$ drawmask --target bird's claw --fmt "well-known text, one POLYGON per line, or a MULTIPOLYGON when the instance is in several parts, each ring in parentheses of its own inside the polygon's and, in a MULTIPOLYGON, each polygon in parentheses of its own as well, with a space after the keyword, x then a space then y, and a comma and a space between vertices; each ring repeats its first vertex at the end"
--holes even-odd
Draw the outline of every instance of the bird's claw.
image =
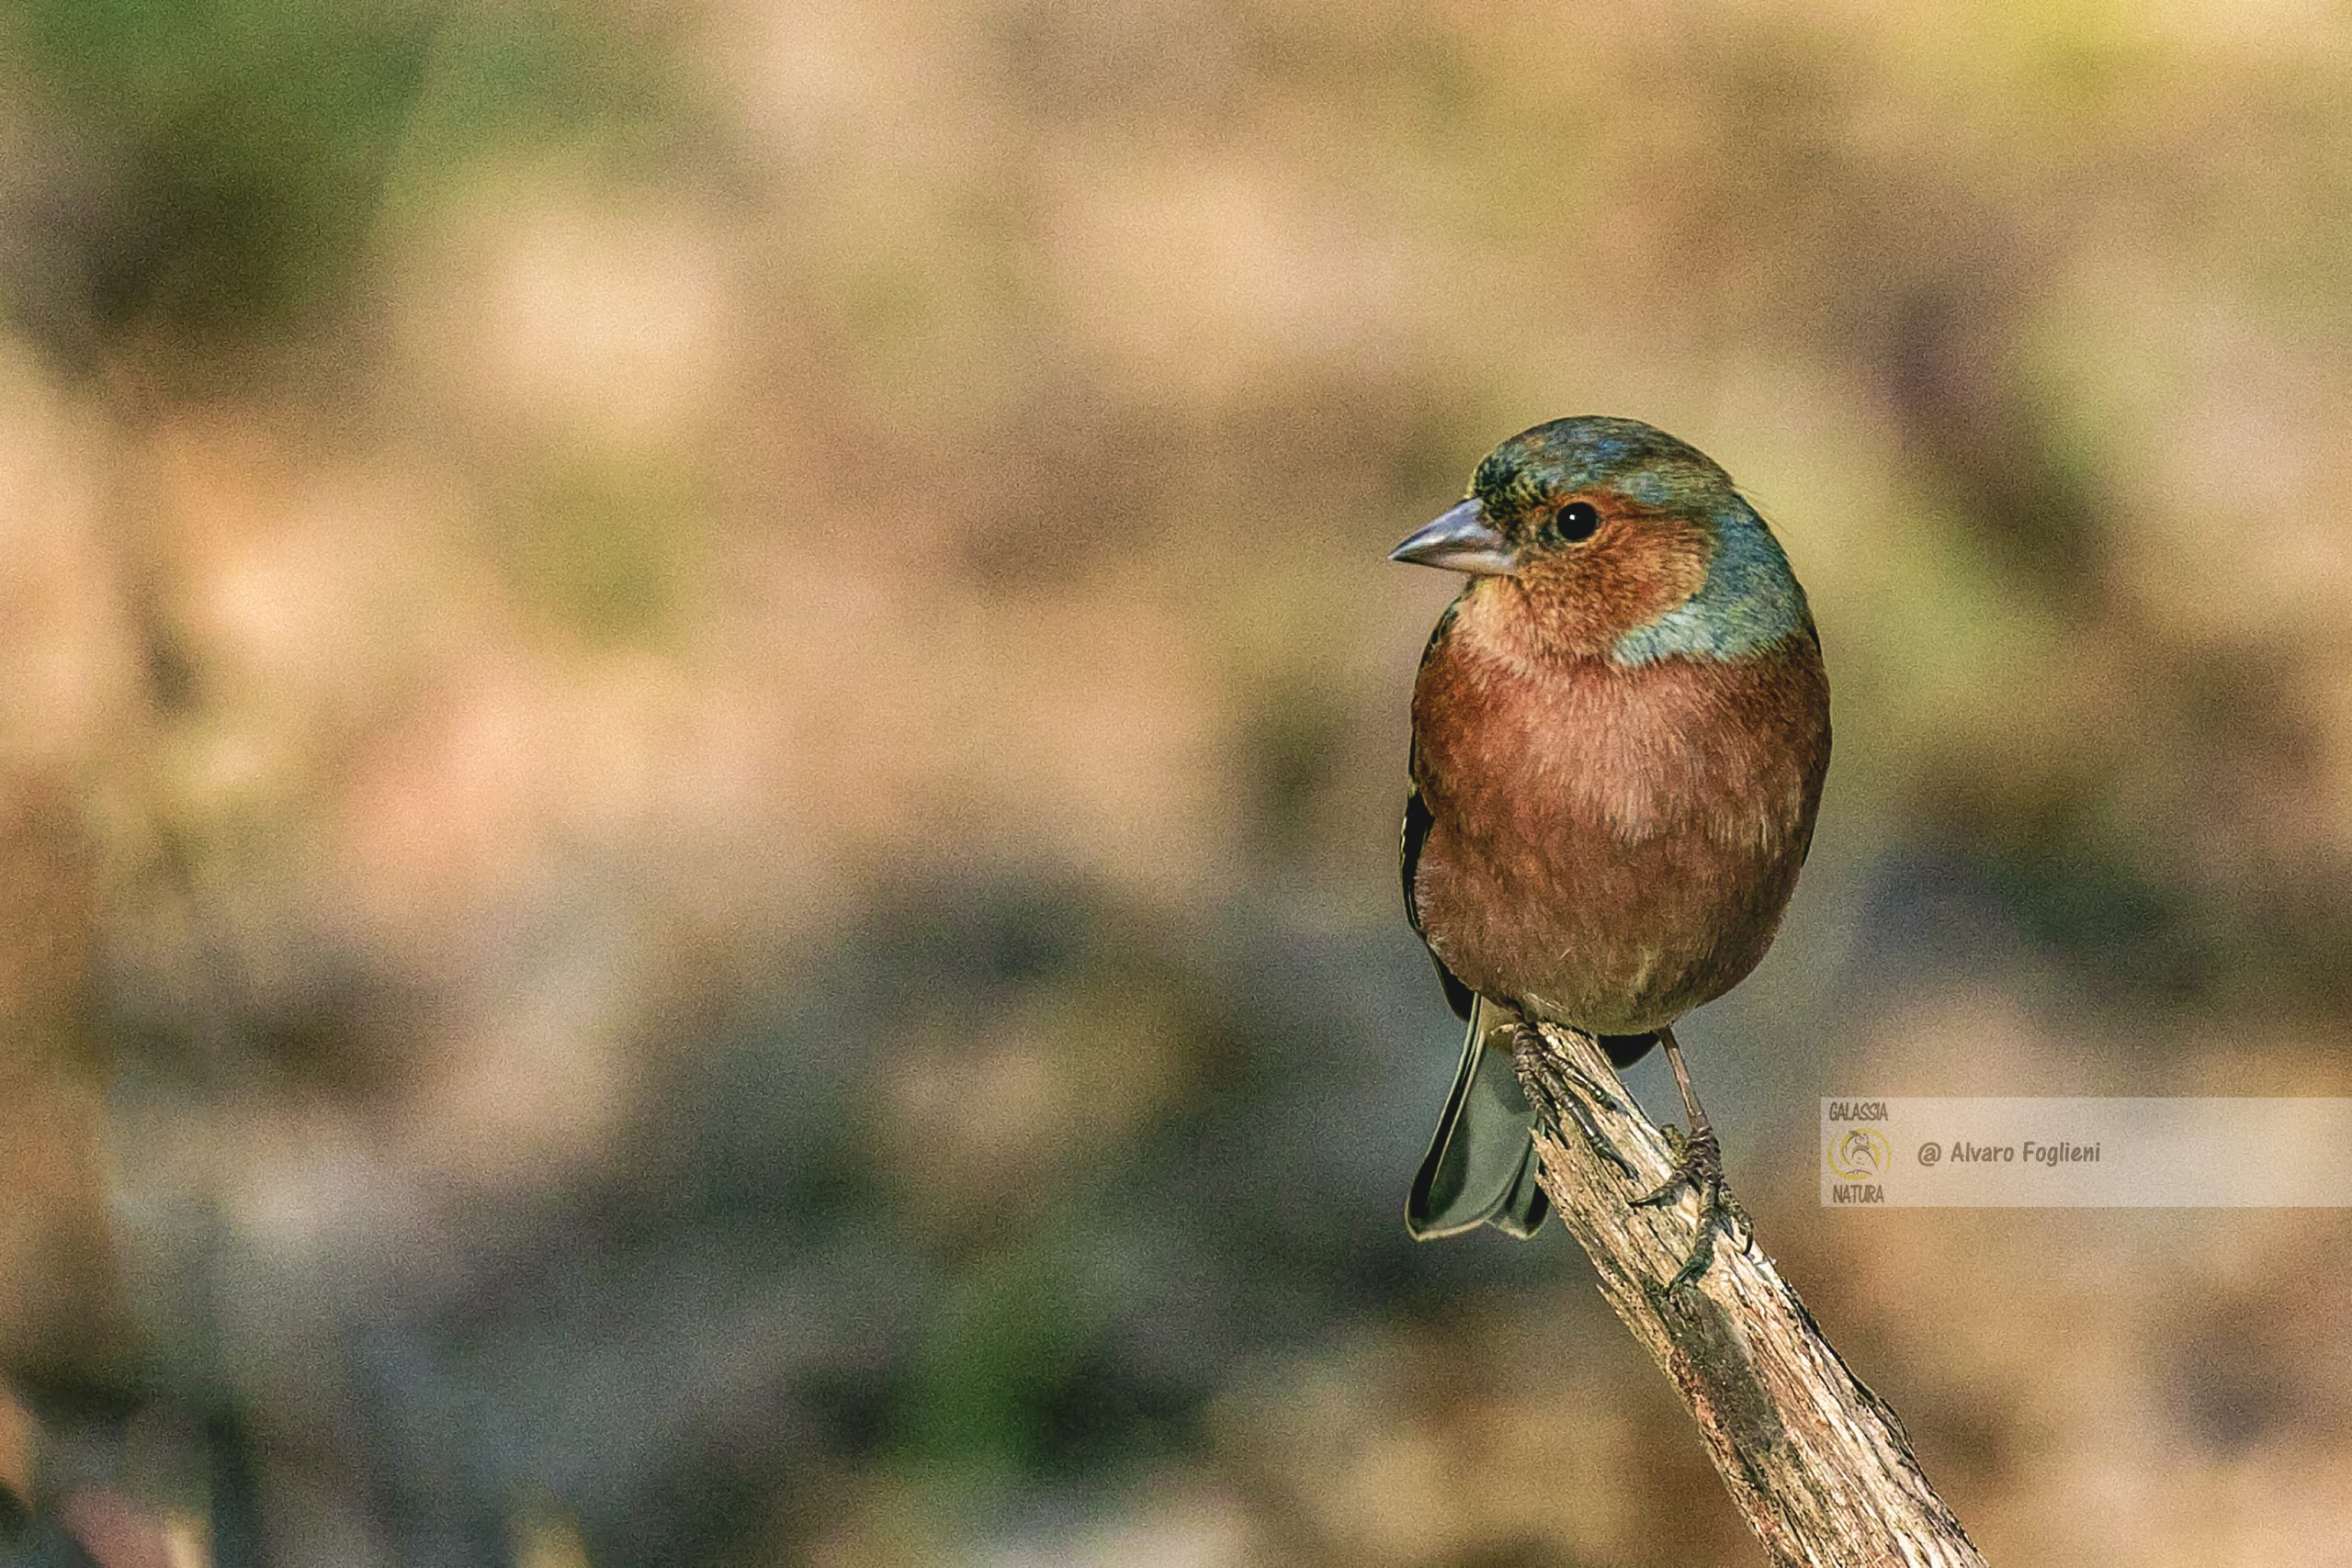
POLYGON ((1629 1180, 1636 1179, 1638 1174, 1632 1163, 1613 1144, 1593 1118, 1589 1109, 1572 1097, 1558 1103, 1559 1108, 1576 1124, 1588 1145, 1595 1155, 1614 1167, 1629 1180))
POLYGON ((1699 1197, 1696 1236, 1686 1260, 1666 1287, 1668 1292, 1677 1292, 1702 1277, 1713 1263, 1717 1232, 1745 1251, 1752 1233, 1745 1212, 1731 1195, 1724 1180, 1719 1145, 1711 1128, 1690 1137, 1670 1125, 1665 1130, 1676 1156, 1668 1179, 1656 1190, 1632 1201, 1635 1207, 1662 1207, 1672 1203, 1686 1186, 1699 1197))
MULTIPOLYGON (((1572 1060, 1558 1052, 1537 1057, 1550 1070, 1537 1077, 1538 1084, 1558 1083, 1566 1093, 1536 1095, 1540 1109, 1551 1110, 1555 1124, 1562 1121, 1572 1122, 1593 1154, 1616 1168, 1628 1180, 1638 1179, 1638 1171, 1614 1145, 1592 1116, 1591 1103, 1623 1115, 1626 1107, 1603 1086, 1591 1080, 1572 1060)), ((1515 1053, 1543 1050, 1542 1032, 1531 1024, 1521 1023, 1514 1043, 1515 1053)))

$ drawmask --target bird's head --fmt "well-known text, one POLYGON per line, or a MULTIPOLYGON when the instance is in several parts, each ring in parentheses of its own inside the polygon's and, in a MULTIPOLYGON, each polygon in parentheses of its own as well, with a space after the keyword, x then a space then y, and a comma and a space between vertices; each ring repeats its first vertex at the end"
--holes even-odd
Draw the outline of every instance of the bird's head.
POLYGON ((1604 655, 1629 665, 1671 656, 1734 658, 1767 648, 1809 623, 1805 602, 1776 540, 1717 463, 1677 438, 1636 421, 1580 415, 1547 423, 1509 439, 1478 464, 1465 500, 1404 541, 1390 558, 1470 574, 1469 600, 1509 617, 1520 637, 1542 651, 1570 656, 1604 655))

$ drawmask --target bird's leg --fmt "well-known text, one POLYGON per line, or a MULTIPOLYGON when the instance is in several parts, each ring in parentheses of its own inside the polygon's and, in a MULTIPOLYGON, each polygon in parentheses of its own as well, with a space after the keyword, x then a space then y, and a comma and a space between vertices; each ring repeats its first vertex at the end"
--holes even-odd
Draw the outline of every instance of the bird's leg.
POLYGON ((1516 1058, 1532 1053, 1547 1070, 1531 1076, 1542 1086, 1558 1085, 1567 1092, 1560 1094, 1543 1093, 1541 1109, 1550 1109, 1555 1123, 1564 1118, 1574 1123, 1591 1150, 1631 1179, 1638 1176, 1634 1167, 1600 1129, 1586 1101, 1589 1100, 1611 1109, 1623 1109, 1604 1087, 1590 1080, 1572 1060, 1556 1053, 1545 1054, 1543 1034, 1535 1023, 1521 1021, 1513 1030, 1513 1052, 1516 1058))
POLYGON ((1717 1232, 1745 1248, 1750 1233, 1747 1219, 1725 1186, 1719 1143, 1697 1097, 1671 1029, 1659 1029, 1658 1035, 1675 1076, 1690 1123, 1688 1134, 1678 1134, 1670 1126, 1667 1130, 1676 1156, 1669 1179, 1655 1190, 1633 1201, 1635 1206, 1662 1206, 1672 1202, 1685 1185, 1699 1197, 1698 1232, 1688 1258, 1666 1288, 1676 1291, 1702 1276, 1713 1262, 1717 1232))

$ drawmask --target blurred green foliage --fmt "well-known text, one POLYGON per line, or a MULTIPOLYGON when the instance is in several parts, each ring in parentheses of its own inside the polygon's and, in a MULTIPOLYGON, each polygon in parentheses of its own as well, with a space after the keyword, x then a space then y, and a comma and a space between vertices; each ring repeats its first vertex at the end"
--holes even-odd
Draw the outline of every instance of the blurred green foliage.
POLYGON ((640 141, 675 107, 662 56, 608 30, 580 8, 532 0, 511 6, 399 0, 349 6, 323 0, 13 0, 0 19, 32 88, 65 125, 77 197, 56 241, 76 247, 74 289, 72 324, 101 339, 136 330, 152 350, 187 335, 199 343, 284 333, 300 312, 336 303, 374 240, 459 165, 515 143, 577 157, 594 145, 640 141))

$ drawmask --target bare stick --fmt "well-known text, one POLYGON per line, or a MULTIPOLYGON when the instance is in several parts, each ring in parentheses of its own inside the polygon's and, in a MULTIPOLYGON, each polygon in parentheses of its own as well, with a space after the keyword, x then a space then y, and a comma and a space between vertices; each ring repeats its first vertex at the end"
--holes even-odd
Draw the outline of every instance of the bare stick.
POLYGON ((1672 1157, 1666 1137, 1621 1090, 1604 1056, 1591 1038, 1549 1026, 1520 1033, 1517 1069, 1540 1118, 1541 1183, 1570 1232, 1592 1259, 1608 1303, 1676 1385, 1734 1499, 1776 1563, 1824 1568, 1984 1568, 1983 1560, 1921 1472, 1897 1415, 1853 1374, 1759 1247, 1720 1245, 1707 1271, 1680 1291, 1665 1289, 1693 1246, 1695 1196, 1667 1208, 1632 1208, 1627 1200, 1666 1180, 1672 1157), (1632 1179, 1596 1151, 1564 1108, 1573 1100, 1634 1168, 1632 1179))

